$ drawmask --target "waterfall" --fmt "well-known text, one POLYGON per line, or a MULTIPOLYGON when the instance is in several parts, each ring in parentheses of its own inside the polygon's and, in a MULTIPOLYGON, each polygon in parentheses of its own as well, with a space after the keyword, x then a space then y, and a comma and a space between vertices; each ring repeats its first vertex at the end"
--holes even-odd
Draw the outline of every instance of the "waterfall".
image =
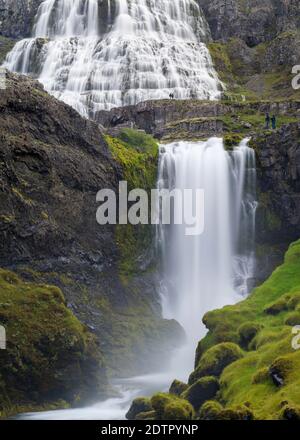
POLYGON ((161 253, 162 279, 161 292, 165 317, 179 320, 187 334, 187 345, 175 352, 169 369, 156 374, 120 380, 117 384, 120 395, 86 408, 44 412, 21 415, 22 419, 39 420, 115 420, 124 419, 133 399, 140 396, 150 396, 159 391, 167 391, 174 377, 186 381, 189 374, 193 369, 196 344, 206 331, 201 323, 203 315, 210 310, 234 303, 249 292, 248 280, 254 276, 254 243, 256 203, 256 177, 255 152, 247 146, 248 138, 230 152, 225 151, 222 139, 212 138, 205 142, 179 142, 160 146, 160 153, 157 189, 203 189, 205 193, 205 205, 204 210, 205 226, 203 235, 185 236, 186 225, 157 225, 157 246, 161 253))
MULTIPOLYGON (((255 214, 257 206, 255 186, 256 172, 254 151, 247 146, 248 140, 245 140, 231 152, 225 151, 222 139, 212 138, 205 142, 179 142, 161 146, 158 185, 159 189, 203 189, 205 198, 204 215, 205 222, 204 233, 198 236, 186 236, 186 225, 162 225, 158 227, 157 240, 161 254, 163 278, 161 288, 165 318, 173 318, 180 322, 187 334, 188 344, 181 353, 176 355, 176 375, 184 374, 182 378, 186 380, 185 374, 192 370, 195 347, 205 330, 200 321, 206 312, 236 302, 249 292, 249 285, 254 275, 254 246, 255 214)), ((173 210, 177 209, 175 204, 173 210)))
POLYGON ((134 104, 145 100, 169 98, 171 92, 178 99, 217 99, 220 95, 221 85, 214 70, 209 52, 204 42, 207 36, 206 25, 199 7, 195 0, 107 0, 100 3, 96 0, 44 0, 39 7, 35 21, 32 38, 19 41, 6 58, 5 65, 9 70, 32 75, 43 83, 47 91, 75 108, 84 116, 93 117, 98 110, 109 110, 113 107, 134 104))

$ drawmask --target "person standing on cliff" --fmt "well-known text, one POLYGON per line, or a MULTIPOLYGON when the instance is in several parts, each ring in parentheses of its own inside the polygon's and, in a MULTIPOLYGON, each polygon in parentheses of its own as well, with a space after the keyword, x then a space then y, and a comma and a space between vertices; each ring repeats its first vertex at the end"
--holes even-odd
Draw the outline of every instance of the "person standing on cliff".
POLYGON ((266 124, 265 128, 268 129, 270 128, 270 116, 268 112, 266 115, 266 116, 265 120, 266 124))
POLYGON ((273 130, 276 129, 277 121, 276 122, 276 117, 274 114, 271 119, 272 124, 272 128, 273 130))

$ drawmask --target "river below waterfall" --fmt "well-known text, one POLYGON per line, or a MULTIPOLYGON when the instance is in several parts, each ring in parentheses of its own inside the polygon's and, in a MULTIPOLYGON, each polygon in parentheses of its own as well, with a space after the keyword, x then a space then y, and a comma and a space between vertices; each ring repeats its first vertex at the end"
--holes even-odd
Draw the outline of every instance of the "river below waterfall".
MULTIPOLYGON (((187 236, 185 232, 185 224, 158 225, 156 239, 161 261, 161 295, 164 317, 168 319, 176 319, 185 330, 187 337, 186 345, 176 351, 167 371, 155 374, 113 381, 118 396, 85 408, 27 414, 18 416, 25 419, 60 420, 123 420, 134 398, 141 396, 150 396, 156 392, 167 391, 175 378, 186 382, 193 368, 196 345, 206 331, 201 321, 204 314, 210 310, 234 303, 242 299, 250 290, 255 268, 254 245, 256 203, 256 172, 254 151, 247 146, 247 138, 238 146, 228 153, 224 148, 221 138, 212 138, 204 142, 178 142, 167 145, 161 145, 157 189, 203 189, 205 194, 204 215, 204 231, 201 235, 187 236)), ((175 218, 176 204, 173 213, 175 218)))

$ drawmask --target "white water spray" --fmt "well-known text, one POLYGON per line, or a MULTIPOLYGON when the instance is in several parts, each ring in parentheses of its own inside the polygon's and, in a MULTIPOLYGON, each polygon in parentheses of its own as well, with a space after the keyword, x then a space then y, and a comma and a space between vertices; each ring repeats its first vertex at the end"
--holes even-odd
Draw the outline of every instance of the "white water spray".
POLYGON ((74 107, 84 116, 94 117, 96 112, 103 109, 108 110, 112 107, 135 104, 144 100, 169 98, 171 93, 178 99, 217 99, 220 95, 221 85, 214 70, 209 52, 204 42, 207 31, 204 19, 197 3, 193 0, 106 0, 100 4, 97 0, 44 0, 40 6, 37 14, 32 38, 19 41, 8 55, 5 64, 8 69, 25 74, 29 74, 39 79, 50 93, 74 107), (107 23, 106 29, 100 29, 100 16, 107 23))
POLYGON ((179 321, 187 333, 188 345, 175 357, 174 372, 182 379, 187 379, 186 375, 192 370, 196 344, 204 334, 204 327, 201 323, 202 317, 208 311, 234 303, 249 292, 248 285, 254 274, 254 237, 256 204, 255 183, 256 174, 255 167, 255 152, 247 146, 247 139, 230 153, 224 150, 222 139, 212 138, 205 142, 179 142, 161 147, 158 188, 181 189, 203 189, 205 193, 205 206, 204 210, 205 230, 201 236, 186 236, 186 225, 160 226, 157 234, 158 246, 161 250, 163 270, 162 294, 165 317, 179 321))

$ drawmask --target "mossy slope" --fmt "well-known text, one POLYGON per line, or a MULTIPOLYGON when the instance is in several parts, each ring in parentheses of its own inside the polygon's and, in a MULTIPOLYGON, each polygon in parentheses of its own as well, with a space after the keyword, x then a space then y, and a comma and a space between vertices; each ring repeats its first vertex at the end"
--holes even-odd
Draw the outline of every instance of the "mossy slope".
MULTIPOLYGON (((209 330, 205 338, 199 342, 196 355, 195 370, 190 377, 191 391, 186 390, 181 394, 181 398, 189 399, 192 394, 192 402, 202 402, 200 409, 195 404, 196 416, 205 419, 248 420, 257 419, 261 420, 300 419, 300 350, 295 350, 292 345, 294 336, 292 331, 299 318, 298 326, 300 323, 300 240, 291 245, 285 257, 284 264, 278 268, 264 284, 256 289, 247 299, 233 306, 229 306, 206 314, 203 320, 209 330), (194 390, 202 390, 200 381, 212 383, 214 377, 216 381, 213 392, 207 394, 207 401, 203 401, 204 392, 197 396, 194 390)), ((169 394, 169 398, 176 397, 169 394)))
MULTIPOLYGON (((120 180, 127 181, 128 187, 128 191, 135 189, 145 189, 150 197, 150 190, 156 188, 158 153, 158 144, 153 137, 143 132, 127 128, 122 130, 118 137, 105 136, 105 139, 113 157, 121 167, 120 174, 120 180)), ((150 257, 144 254, 150 250, 153 236, 153 229, 151 225, 129 225, 118 225, 116 228, 116 242, 119 248, 120 254, 120 273, 126 283, 126 277, 129 277, 141 270, 141 260, 145 261, 150 257)))
POLYGON ((100 352, 93 335, 83 326, 66 306, 62 292, 57 287, 46 285, 23 282, 17 275, 7 270, 0 269, 0 324, 6 329, 7 349, 0 351, 0 415, 12 413, 31 408, 48 408, 56 404, 60 407, 67 405, 80 403, 93 396, 98 398, 106 389, 107 384, 105 370, 100 352))

